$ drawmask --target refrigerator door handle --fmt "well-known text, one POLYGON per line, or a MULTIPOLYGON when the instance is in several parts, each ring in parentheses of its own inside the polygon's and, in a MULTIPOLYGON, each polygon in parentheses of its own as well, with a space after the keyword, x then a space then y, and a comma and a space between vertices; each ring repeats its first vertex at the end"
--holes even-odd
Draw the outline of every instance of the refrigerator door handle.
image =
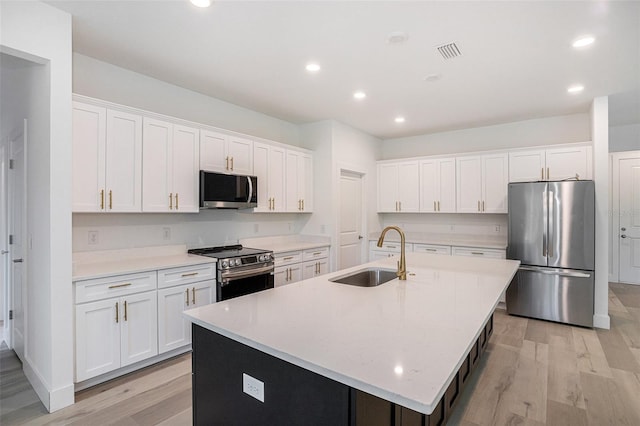
MULTIPOLYGON (((548 221, 547 207, 548 201, 548 197, 543 195, 542 200, 543 224, 542 247, 542 255, 545 259, 547 256, 547 243, 548 221)), ((545 195, 547 195, 546 190, 545 191, 545 195)), ((546 264, 546 259, 545 262, 546 264)))
POLYGON ((548 206, 549 210, 548 219, 548 245, 547 249, 548 257, 551 258, 553 257, 553 245, 555 244, 554 239, 555 235, 554 222, 554 191, 548 191, 548 206))
POLYGON ((587 278, 591 277, 591 273, 581 272, 568 272, 549 270, 532 267, 521 266, 519 270, 532 271, 538 273, 549 275, 553 275, 566 277, 583 278, 587 278))

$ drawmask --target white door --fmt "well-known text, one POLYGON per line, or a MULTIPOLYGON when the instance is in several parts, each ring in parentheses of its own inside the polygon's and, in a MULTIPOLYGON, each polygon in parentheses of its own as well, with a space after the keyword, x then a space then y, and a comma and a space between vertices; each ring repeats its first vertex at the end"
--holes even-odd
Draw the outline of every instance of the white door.
POLYGON ((227 136, 209 131, 201 130, 200 151, 200 169, 203 170, 215 172, 227 172, 227 166, 226 145, 227 136))
POLYGON ((506 153, 502 154, 482 156, 483 181, 482 213, 507 213, 508 170, 508 157, 506 153))
POLYGON ((10 264, 9 268, 10 300, 9 309, 13 311, 13 319, 10 324, 11 330, 11 341, 14 350, 20 359, 24 362, 25 346, 26 314, 26 282, 25 276, 26 270, 26 243, 26 210, 25 205, 26 201, 25 192, 26 188, 25 155, 25 136, 27 125, 25 119, 24 126, 25 131, 9 142, 9 154, 11 166, 8 173, 9 193, 9 233, 10 237, 9 252, 10 264))
POLYGON ((420 163, 420 212, 437 212, 438 191, 437 178, 437 166, 438 160, 431 159, 433 160, 425 160, 420 163))
POLYGON ((338 269, 343 269, 358 265, 362 263, 362 213, 363 209, 362 200, 362 176, 354 173, 343 171, 340 177, 340 208, 338 269))
POLYGON ((576 147, 550 149, 546 150, 546 179, 552 181, 568 179, 577 177, 582 180, 591 179, 591 170, 590 152, 591 148, 584 146, 576 147))
POLYGON ((398 166, 396 163, 386 164, 379 164, 377 168, 377 186, 378 194, 377 206, 378 212, 398 212, 398 166))
POLYGON ((228 154, 229 160, 228 171, 229 171, 235 174, 246 175, 253 175, 252 159, 253 149, 253 144, 251 140, 231 136, 228 140, 228 154))
MULTIPOLYGON (((272 210, 272 197, 269 191, 269 178, 270 172, 269 155, 270 147, 267 145, 255 142, 253 147, 254 169, 254 174, 257 178, 258 185, 257 188, 258 193, 257 206, 254 210, 254 212, 266 212, 272 210)), ((283 175, 281 171, 279 175, 283 175)))
POLYGON ((158 301, 158 353, 162 353, 189 344, 189 329, 190 323, 182 317, 182 312, 186 309, 190 309, 191 306, 187 307, 188 302, 190 305, 191 288, 188 284, 164 289, 159 289, 157 293, 158 301))
POLYGON ((104 211, 105 192, 105 172, 106 108, 74 102, 73 106, 72 131, 72 148, 73 160, 72 165, 73 177, 72 184, 73 212, 93 212, 104 211))
POLYGON ((129 365, 156 355, 158 354, 157 313, 157 300, 156 291, 148 292, 126 296, 121 299, 121 366, 129 365))
POLYGON ((620 205, 619 236, 619 281, 629 283, 640 284, 640 170, 640 158, 632 158, 619 160, 619 201, 620 205))
POLYGON ((437 179, 438 185, 438 192, 439 196, 437 206, 437 211, 440 213, 456 213, 456 179, 455 158, 450 158, 448 159, 441 159, 438 163, 438 175, 437 179))
POLYGON ((198 129, 177 125, 173 125, 172 149, 171 153, 172 159, 172 179, 173 205, 174 211, 181 212, 199 212, 199 133, 198 129))
POLYGON ((172 151, 172 124, 144 117, 143 124, 143 156, 142 199, 144 212, 164 212, 173 211, 173 195, 171 189, 172 151))
POLYGON ((509 182, 529 182, 545 180, 545 150, 533 150, 531 151, 518 151, 509 153, 509 182))
POLYGON ((419 206, 420 193, 419 188, 419 167, 418 162, 411 161, 413 162, 403 162, 398 165, 398 191, 399 211, 404 212, 419 212, 419 206))
POLYGON ((457 197, 456 202, 456 211, 460 213, 481 213, 482 183, 482 166, 481 157, 476 157, 458 157, 456 160, 456 193, 457 197))
POLYGON ((272 210, 275 211, 281 212, 285 210, 285 173, 286 153, 284 149, 277 147, 270 147, 268 161, 269 166, 268 181, 268 190, 269 196, 272 200, 272 210))

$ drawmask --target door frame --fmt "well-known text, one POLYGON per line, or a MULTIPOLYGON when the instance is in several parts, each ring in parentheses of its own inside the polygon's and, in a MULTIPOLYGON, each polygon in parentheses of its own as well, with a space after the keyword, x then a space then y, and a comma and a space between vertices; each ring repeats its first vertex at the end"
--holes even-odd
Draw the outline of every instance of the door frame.
POLYGON ((609 245, 610 251, 609 262, 609 282, 619 282, 619 270, 620 260, 618 232, 620 225, 620 212, 619 208, 620 196, 620 183, 619 178, 620 168, 619 166, 620 160, 640 158, 640 150, 635 151, 626 151, 610 153, 610 195, 609 200, 610 204, 609 209, 610 213, 609 228, 609 245))
POLYGON ((369 201, 368 193, 366 191, 368 179, 367 171, 361 167, 352 164, 344 163, 338 163, 336 174, 336 183, 337 191, 335 192, 336 196, 334 199, 336 201, 337 207, 334 212, 336 225, 333 238, 335 242, 335 248, 333 257, 333 268, 330 270, 335 270, 339 267, 340 235, 340 207, 339 202, 342 190, 340 180, 343 173, 346 173, 360 176, 361 188, 361 221, 363 241, 361 248, 360 258, 363 263, 367 261, 368 232, 367 209, 369 201))
POLYGON ((3 137, 0 141, 0 151, 4 160, 4 164, 0 162, 0 248, 4 253, 0 254, 0 296, 1 310, 2 314, 0 319, 3 320, 2 330, 0 330, 0 343, 6 340, 7 346, 11 348, 11 331, 9 327, 9 254, 8 236, 9 234, 8 209, 8 177, 9 149, 8 138, 3 137))

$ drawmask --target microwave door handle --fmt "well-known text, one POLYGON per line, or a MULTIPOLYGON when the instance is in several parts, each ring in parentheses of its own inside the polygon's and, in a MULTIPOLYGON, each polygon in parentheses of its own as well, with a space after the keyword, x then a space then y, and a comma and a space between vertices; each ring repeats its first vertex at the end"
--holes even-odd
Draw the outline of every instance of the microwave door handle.
POLYGON ((247 201, 247 203, 248 205, 251 201, 253 194, 253 190, 252 181, 250 176, 247 176, 247 178, 249 186, 249 193, 247 201))

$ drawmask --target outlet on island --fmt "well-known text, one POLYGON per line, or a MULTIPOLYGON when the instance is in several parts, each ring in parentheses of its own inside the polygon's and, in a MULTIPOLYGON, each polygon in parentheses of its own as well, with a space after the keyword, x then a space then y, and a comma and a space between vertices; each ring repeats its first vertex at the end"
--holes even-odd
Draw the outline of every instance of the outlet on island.
POLYGON ((97 230, 91 230, 93 231, 88 231, 88 244, 91 245, 97 245, 99 242, 99 234, 97 230))

